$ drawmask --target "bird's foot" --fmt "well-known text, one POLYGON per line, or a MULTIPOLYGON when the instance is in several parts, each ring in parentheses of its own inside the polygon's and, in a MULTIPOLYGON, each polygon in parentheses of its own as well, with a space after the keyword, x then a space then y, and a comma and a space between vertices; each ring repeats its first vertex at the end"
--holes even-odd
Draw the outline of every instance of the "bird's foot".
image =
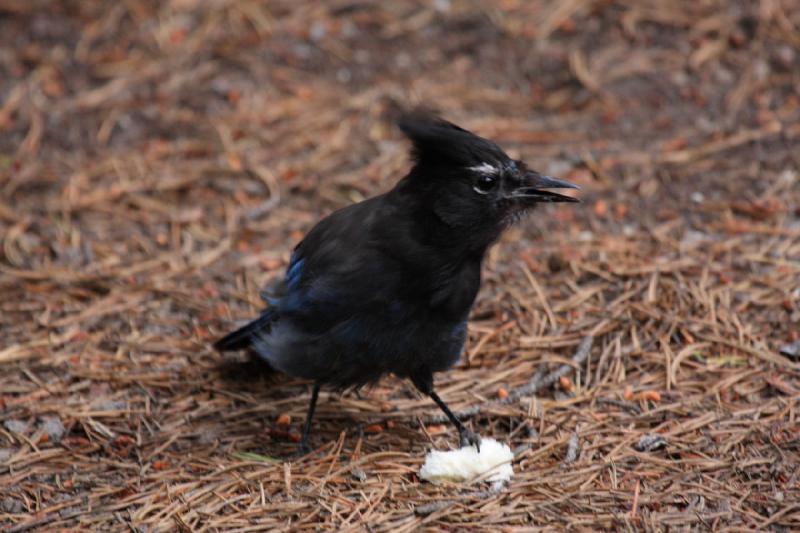
POLYGON ((471 445, 475 446, 479 454, 480 452, 480 447, 481 439, 480 435, 470 430, 463 426, 459 431, 460 435, 460 443, 461 447, 466 447, 471 445))
POLYGON ((312 450, 307 441, 303 440, 298 445, 297 449, 293 455, 295 457, 302 457, 312 452, 312 450))

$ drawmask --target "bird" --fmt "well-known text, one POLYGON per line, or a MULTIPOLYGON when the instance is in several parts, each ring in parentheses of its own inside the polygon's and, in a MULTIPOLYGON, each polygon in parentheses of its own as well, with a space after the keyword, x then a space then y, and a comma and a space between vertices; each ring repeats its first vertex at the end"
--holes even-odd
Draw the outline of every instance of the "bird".
POLYGON ((319 392, 323 385, 337 390, 358 389, 390 373, 410 380, 419 391, 431 398, 457 430, 461 446, 473 445, 480 451, 480 435, 466 427, 434 390, 434 375, 457 364, 467 339, 467 319, 479 291, 483 258, 505 229, 521 221, 538 203, 575 202, 579 199, 550 189, 579 189, 578 185, 531 170, 523 161, 511 158, 495 143, 454 124, 427 110, 402 111, 395 122, 410 141, 411 169, 389 191, 338 210, 319 221, 293 249, 284 276, 260 292, 267 305, 258 317, 220 339, 213 346, 220 352, 250 349, 273 370, 314 382, 299 445, 300 453, 310 451, 308 442, 319 392))

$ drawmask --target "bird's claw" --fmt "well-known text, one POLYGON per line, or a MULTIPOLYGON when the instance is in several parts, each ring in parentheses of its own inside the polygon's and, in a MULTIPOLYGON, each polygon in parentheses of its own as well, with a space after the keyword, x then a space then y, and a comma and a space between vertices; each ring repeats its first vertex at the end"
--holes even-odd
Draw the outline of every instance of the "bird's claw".
POLYGON ((296 452, 293 455, 296 457, 301 457, 307 455, 313 451, 306 441, 301 441, 298 445, 296 452))
POLYGON ((472 445, 476 446, 476 450, 480 453, 480 447, 481 439, 480 435, 466 428, 462 428, 460 431, 460 443, 461 447, 466 447, 472 445))

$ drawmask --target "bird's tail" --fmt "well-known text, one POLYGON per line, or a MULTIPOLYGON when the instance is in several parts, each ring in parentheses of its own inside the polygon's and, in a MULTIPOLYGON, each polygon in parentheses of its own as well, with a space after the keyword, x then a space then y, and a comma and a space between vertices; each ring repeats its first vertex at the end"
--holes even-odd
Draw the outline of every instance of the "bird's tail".
POLYGON ((214 348, 219 351, 231 351, 244 349, 249 347, 252 343, 253 335, 258 332, 264 333, 268 332, 271 324, 277 317, 277 313, 272 309, 268 309, 261 314, 261 316, 240 328, 228 334, 214 343, 214 348))

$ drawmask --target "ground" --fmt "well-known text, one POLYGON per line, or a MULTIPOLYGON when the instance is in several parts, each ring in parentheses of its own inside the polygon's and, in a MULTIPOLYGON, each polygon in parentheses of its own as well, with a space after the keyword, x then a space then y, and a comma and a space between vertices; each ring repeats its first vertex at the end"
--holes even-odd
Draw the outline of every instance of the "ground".
POLYGON ((19 531, 73 528, 98 531, 417 530, 791 530, 800 530, 800 345, 800 9, 796 2, 544 0, 362 2, 185 0, 131 2, 6 0, 0 6, 0 530, 19 531), (209 343, 260 308, 259 288, 284 270, 291 249, 316 220, 335 209, 385 190, 407 170, 406 144, 388 118, 395 106, 423 104, 497 142, 536 169, 580 183, 582 204, 547 206, 507 233, 485 261, 483 287, 471 318, 466 353, 457 368, 436 377, 439 393, 480 433, 508 443, 516 451, 514 479, 499 491, 484 483, 435 486, 417 478, 426 450, 456 446, 455 432, 438 421, 436 406, 392 376, 359 393, 322 392, 308 456, 293 456, 311 386, 307 382, 263 375, 240 356, 215 354, 209 343), (552 384, 517 398, 521 387, 570 362, 587 336, 594 345, 552 384))

